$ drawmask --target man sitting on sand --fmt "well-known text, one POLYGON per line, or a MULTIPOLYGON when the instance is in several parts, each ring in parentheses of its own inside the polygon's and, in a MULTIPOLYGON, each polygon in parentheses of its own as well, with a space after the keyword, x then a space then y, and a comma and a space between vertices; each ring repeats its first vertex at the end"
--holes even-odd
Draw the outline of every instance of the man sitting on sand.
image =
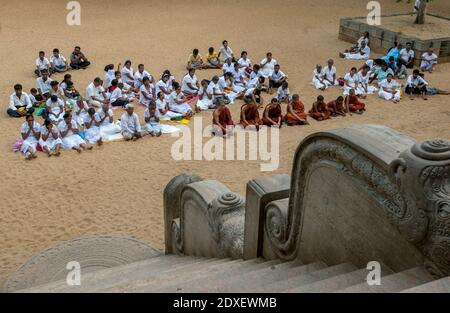
POLYGON ((336 77, 336 73, 337 73, 336 69, 334 65, 334 61, 335 60, 331 59, 327 61, 327 66, 322 69, 322 76, 325 84, 327 84, 329 86, 337 86, 340 84, 339 83, 336 77))
POLYGON ((86 92, 86 94, 89 106, 95 106, 93 107, 99 108, 104 104, 109 103, 108 99, 102 86, 102 82, 100 78, 98 77, 94 79, 94 81, 87 87, 86 92))
POLYGON ((36 87, 40 96, 42 96, 42 98, 46 100, 50 97, 51 83, 53 81, 49 76, 49 71, 45 70, 41 72, 41 76, 36 79, 36 87))
POLYGON ((220 61, 219 54, 216 52, 215 52, 213 47, 210 47, 207 54, 206 59, 207 63, 205 64, 205 68, 214 69, 218 69, 222 68, 222 62, 220 61))
POLYGON ((432 73, 435 69, 435 67, 437 63, 437 56, 434 52, 433 48, 430 47, 427 52, 426 52, 422 54, 420 67, 421 71, 429 71, 429 73, 432 73))
POLYGON ((101 110, 97 111, 95 115, 95 119, 97 124, 100 129, 101 136, 108 135, 113 135, 118 133, 121 132, 121 128, 117 125, 114 122, 114 113, 112 109, 111 110, 108 104, 103 104, 101 110))
POLYGON ((266 107, 264 111, 262 120, 263 124, 269 127, 274 127, 281 128, 282 126, 283 119, 281 106, 279 102, 276 98, 273 98, 269 104, 266 107))
POLYGON ((370 51, 371 53, 370 47, 366 44, 365 40, 361 42, 361 47, 357 49, 353 52, 350 52, 340 53, 340 57, 343 58, 350 60, 361 60, 365 59, 366 60, 370 58, 370 51))
POLYGON ((137 92, 139 90, 143 83, 143 79, 146 77, 150 79, 149 80, 152 84, 153 82, 153 78, 149 72, 145 70, 145 66, 144 64, 140 64, 138 65, 138 69, 134 74, 134 86, 137 92))
POLYGON ((71 60, 70 67, 75 70, 81 69, 85 69, 91 64, 86 57, 81 51, 81 48, 78 46, 77 45, 74 49, 74 50, 71 55, 71 60))
POLYGON ((337 99, 330 102, 327 105, 328 110, 331 112, 331 116, 335 117, 338 116, 346 116, 344 105, 344 98, 341 96, 340 95, 337 99))
POLYGON ((134 111, 134 106, 131 104, 127 104, 125 108, 126 108, 126 112, 124 112, 120 119, 122 130, 122 134, 125 140, 129 141, 131 140, 135 141, 139 139, 143 136, 141 127, 138 115, 134 111))
POLYGON ((63 55, 58 51, 60 50, 56 48, 53 50, 53 54, 50 58, 50 63, 51 69, 54 74, 56 72, 61 73, 66 71, 69 69, 67 61, 63 55))
POLYGON ((24 116, 28 113, 33 113, 34 109, 30 98, 27 93, 23 92, 23 88, 21 84, 16 84, 14 87, 14 93, 10 95, 9 106, 7 110, 7 114, 11 117, 19 118, 24 116))
POLYGON ((99 123, 96 120, 96 112, 94 108, 88 108, 88 113, 84 118, 85 140, 90 144, 97 144, 100 146, 103 144, 102 140, 99 127, 99 123))
POLYGON ((157 107, 156 103, 152 100, 149 105, 148 108, 145 109, 144 113, 144 117, 146 125, 147 131, 152 137, 157 136, 158 137, 162 135, 162 131, 160 121, 160 112, 157 107))
POLYGON ((199 54, 199 50, 197 49, 193 49, 193 51, 191 55, 189 57, 188 62, 186 68, 189 72, 190 69, 193 69, 200 70, 204 68, 204 62, 201 55, 199 54))
POLYGON ((287 76, 280 70, 280 65, 278 64, 276 64, 274 70, 270 76, 269 77, 269 87, 268 92, 269 94, 273 94, 273 90, 274 88, 277 89, 281 87, 283 83, 287 80, 287 76))
POLYGON ((384 99, 392 102, 397 103, 400 101, 400 89, 401 87, 394 78, 392 74, 388 74, 387 78, 379 83, 380 90, 379 91, 379 96, 384 99))
POLYGON ((359 99, 357 95, 356 94, 354 89, 350 89, 349 93, 346 97, 345 100, 345 104, 346 112, 353 112, 357 114, 362 114, 365 110, 365 104, 359 101, 359 99))
POLYGON ((312 83, 315 87, 315 88, 323 91, 328 88, 328 84, 325 83, 324 78, 324 74, 322 70, 322 66, 318 64, 317 64, 313 72, 312 83))
POLYGON ((412 51, 412 46, 411 42, 407 42, 405 48, 404 48, 401 50, 400 51, 399 56, 405 66, 410 69, 413 68, 414 64, 414 60, 415 54, 413 50, 412 51))
POLYGON ((76 150, 79 154, 84 150, 92 150, 92 146, 87 144, 78 134, 79 130, 77 124, 73 119, 71 113, 66 112, 63 117, 63 119, 58 125, 59 132, 62 139, 64 149, 71 149, 76 150))
POLYGON ((429 84, 420 76, 420 72, 417 68, 413 72, 413 74, 409 76, 406 83, 405 92, 410 95, 410 100, 414 100, 414 95, 421 95, 423 100, 427 100, 427 90, 426 86, 429 84))
POLYGON ((50 73, 51 69, 50 63, 48 59, 48 58, 45 57, 45 53, 44 51, 40 51, 39 53, 39 57, 36 60, 36 65, 35 74, 39 77, 41 77, 41 73, 42 71, 46 71, 50 73))
POLYGON ((286 122, 288 126, 301 125, 306 125, 308 124, 307 119, 307 113, 305 112, 305 108, 303 103, 300 99, 298 94, 294 94, 292 97, 292 101, 288 104, 286 117, 285 118, 286 122))
POLYGON ((272 54, 273 53, 269 52, 266 54, 266 58, 262 59, 260 65, 260 73, 263 77, 268 78, 270 77, 275 69, 275 67, 278 63, 276 59, 274 59, 272 54))
POLYGON ((326 103, 324 102, 324 98, 321 94, 317 97, 317 101, 313 103, 312 107, 309 113, 310 116, 318 121, 321 121, 329 119, 331 114, 327 107, 326 103))
POLYGON ((213 112, 212 131, 213 136, 221 136, 225 138, 231 136, 233 133, 233 129, 235 126, 235 122, 233 121, 231 113, 229 109, 222 99, 218 99, 218 108, 213 112))
POLYGON ((244 100, 245 104, 241 106, 240 119, 240 125, 245 129, 254 129, 259 130, 259 129, 262 124, 262 122, 259 115, 258 108, 257 104, 249 98, 245 98, 244 100))

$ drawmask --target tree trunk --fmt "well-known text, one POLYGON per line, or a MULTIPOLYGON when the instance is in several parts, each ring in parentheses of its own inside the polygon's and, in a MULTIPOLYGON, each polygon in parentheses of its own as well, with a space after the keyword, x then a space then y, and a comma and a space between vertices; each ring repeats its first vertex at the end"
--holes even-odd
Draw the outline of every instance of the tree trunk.
POLYGON ((427 0, 422 0, 420 3, 418 10, 417 15, 415 22, 415 24, 424 24, 425 22, 426 10, 427 0))

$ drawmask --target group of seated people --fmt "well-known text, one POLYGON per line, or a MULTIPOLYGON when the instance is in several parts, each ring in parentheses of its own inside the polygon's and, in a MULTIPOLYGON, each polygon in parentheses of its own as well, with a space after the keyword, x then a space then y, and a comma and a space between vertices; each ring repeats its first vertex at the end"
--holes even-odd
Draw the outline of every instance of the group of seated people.
POLYGON ((86 57, 81 51, 81 47, 76 46, 71 54, 70 59, 70 64, 67 60, 63 55, 58 48, 53 49, 53 53, 48 59, 44 51, 39 51, 39 57, 35 60, 36 67, 34 73, 40 78, 42 71, 47 71, 50 77, 54 73, 62 73, 71 70, 86 69, 90 64, 89 60, 86 57))
POLYGON ((416 96, 421 96, 423 100, 427 100, 427 95, 440 94, 447 94, 449 92, 430 87, 425 79, 425 71, 432 73, 435 69, 437 62, 437 57, 432 48, 422 54, 419 69, 414 69, 412 73, 408 76, 408 69, 413 69, 415 55, 410 42, 406 43, 406 48, 396 42, 386 55, 378 59, 370 59, 369 34, 365 33, 354 46, 339 55, 347 59, 358 60, 366 59, 364 65, 359 68, 354 67, 343 77, 339 79, 336 75, 336 70, 333 60, 329 60, 327 66, 317 65, 313 72, 312 83, 317 89, 324 90, 333 86, 341 86, 345 97, 353 90, 356 96, 364 99, 368 94, 372 94, 378 92, 379 97, 396 103, 400 101, 404 86, 404 92, 409 95, 412 101, 416 96), (404 79, 407 78, 405 84, 397 82, 397 79, 404 79))

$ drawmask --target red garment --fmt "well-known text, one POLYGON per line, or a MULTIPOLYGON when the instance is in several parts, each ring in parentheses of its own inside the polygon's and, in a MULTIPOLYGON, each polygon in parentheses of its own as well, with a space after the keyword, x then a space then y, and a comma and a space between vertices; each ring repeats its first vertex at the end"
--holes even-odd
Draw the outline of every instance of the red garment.
POLYGON ((263 124, 267 126, 273 126, 273 123, 267 119, 265 118, 267 111, 269 117, 272 121, 279 122, 282 118, 282 110, 280 104, 278 104, 274 107, 273 108, 272 104, 268 104, 265 109, 264 111, 263 118, 263 124))
MULTIPOLYGON (((219 123, 222 127, 227 128, 227 126, 231 126, 234 125, 232 118, 231 113, 228 107, 224 107, 220 113, 219 116, 219 123)), ((213 115, 213 125, 218 125, 215 120, 213 115)), ((224 134, 225 136, 226 132, 226 130, 224 134)))
POLYGON ((344 107, 344 103, 339 103, 335 100, 332 101, 327 104, 327 106, 328 110, 332 113, 345 113, 344 107), (335 111, 335 107, 336 105, 336 109, 335 111))
POLYGON ((347 104, 347 99, 349 99, 349 109, 351 112, 358 111, 365 111, 365 104, 359 101, 359 98, 355 95, 348 95, 345 100, 347 104))
POLYGON ((325 102, 315 102, 309 113, 311 117, 317 120, 321 119, 322 120, 329 119, 331 114, 329 110, 328 111, 327 106, 325 102))
MULTIPOLYGON (((307 120, 307 115, 305 112, 305 108, 303 103, 299 100, 297 101, 292 101, 291 104, 292 109, 295 113, 295 114, 306 122, 307 120)), ((285 118, 287 123, 290 124, 296 124, 301 122, 292 113, 288 111, 285 118)))
POLYGON ((258 127, 263 124, 260 118, 257 105, 255 103, 251 103, 249 104, 245 104, 241 107, 240 120, 240 124, 245 128, 252 125, 258 127), (244 109, 246 107, 245 117, 246 123, 244 120, 244 109))

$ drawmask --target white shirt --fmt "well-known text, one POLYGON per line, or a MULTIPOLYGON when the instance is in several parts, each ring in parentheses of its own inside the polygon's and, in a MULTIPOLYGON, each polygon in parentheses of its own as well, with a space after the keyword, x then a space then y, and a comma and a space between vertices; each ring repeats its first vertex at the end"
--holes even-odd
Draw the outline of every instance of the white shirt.
POLYGON ((280 100, 284 98, 285 98, 289 97, 290 93, 290 92, 289 88, 283 89, 283 87, 279 87, 277 91, 277 99, 280 100))
POLYGON ((141 131, 141 127, 138 116, 135 112, 130 116, 128 112, 124 112, 124 113, 120 119, 121 123, 122 130, 133 134, 141 131))
POLYGON ((368 58, 370 57, 370 53, 371 53, 370 47, 366 45, 364 48, 360 48, 360 51, 363 52, 364 52, 364 56, 368 58))
MULTIPOLYGON (((105 126, 109 126, 107 125, 111 124, 110 119, 109 117, 113 117, 113 112, 110 108, 107 112, 108 113, 108 117, 100 124, 100 127, 105 126)), ((102 110, 100 110, 96 112, 95 117, 96 122, 100 122, 104 117, 107 114, 102 110)))
POLYGON ((280 70, 277 72, 273 71, 271 76, 272 80, 278 81, 282 79, 287 76, 280 70))
POLYGON ((241 58, 238 60, 238 64, 242 67, 250 67, 251 63, 251 60, 249 58, 243 59, 245 58, 241 58))
POLYGON ((220 89, 212 80, 208 86, 207 91, 211 96, 212 94, 213 99, 214 99, 219 96, 218 95, 214 95, 214 93, 218 94, 221 93, 220 89))
POLYGON ((379 83, 379 87, 382 89, 387 89, 394 90, 398 88, 399 87, 397 82, 395 81, 397 80, 392 79, 390 83, 387 79, 385 79, 379 83))
POLYGON ((267 58, 265 58, 261 61, 261 65, 263 65, 261 69, 262 69, 270 74, 274 71, 274 68, 276 64, 278 64, 276 60, 272 58, 270 62, 266 62, 268 61, 267 58))
MULTIPOLYGON (((95 101, 92 97, 94 97, 98 99, 104 100, 103 93, 102 95, 103 89, 100 84, 97 88, 93 82, 87 87, 86 91, 86 95, 88 99, 88 100, 95 101)), ((116 89, 118 89, 117 87, 116 89)))
POLYGON ((105 74, 105 78, 106 86, 108 89, 111 85, 112 80, 116 79, 115 78, 115 71, 113 68, 112 70, 108 70, 105 74))
POLYGON ((16 111, 18 107, 26 107, 26 109, 30 109, 32 106, 32 104, 29 95, 24 92, 23 91, 20 98, 17 97, 17 96, 15 92, 14 93, 10 95, 9 105, 9 109, 16 111))
POLYGON ((412 49, 408 51, 407 52, 406 48, 402 48, 404 49, 400 50, 400 55, 401 59, 405 61, 405 62, 409 62, 410 58, 414 59, 414 51, 412 49))
MULTIPOLYGON (((22 134, 26 134, 30 129, 28 122, 24 122, 21 126, 21 132, 22 134)), ((41 132, 40 131, 40 125, 35 121, 33 121, 33 130, 37 133, 41 132)), ((34 133, 30 133, 30 136, 25 140, 30 140, 35 142, 39 139, 32 134, 34 133)))
POLYGON ((46 78, 48 79, 44 82, 42 77, 40 77, 36 79, 36 87, 39 91, 40 89, 41 94, 44 94, 50 92, 51 86, 52 85, 50 85, 53 80, 50 78, 46 78))
POLYGON ((149 105, 151 101, 151 99, 155 99, 155 95, 153 95, 153 91, 154 87, 151 83, 147 88, 144 84, 140 87, 139 91, 139 95, 140 103, 144 104, 145 105, 149 105), (150 99, 146 98, 149 97, 150 99))
POLYGON ((426 52, 422 54, 422 59, 423 59, 427 62, 431 64, 436 64, 437 62, 437 55, 433 53, 431 55, 427 52, 426 52))
POLYGON ((198 81, 196 75, 195 75, 192 77, 188 74, 184 76, 182 83, 182 91, 192 92, 196 92, 198 90, 190 88, 188 85, 189 83, 194 87, 196 88, 196 85, 198 81))
POLYGON ((48 70, 50 67, 50 63, 49 61, 45 56, 43 60, 42 60, 39 58, 36 59, 36 65, 40 71, 44 70, 48 70))
POLYGON ((55 102, 54 102, 50 99, 47 100, 46 105, 49 109, 50 107, 50 111, 55 114, 59 114, 61 111, 61 106, 64 107, 64 103, 61 99, 57 98, 59 99, 55 102))
MULTIPOLYGON (((58 124, 58 128, 60 132, 60 133, 65 132, 68 128, 68 126, 64 119, 58 124)), ((76 121, 72 119, 70 122, 72 127, 72 129, 78 129, 78 127, 76 121)), ((74 135, 74 133, 71 129, 66 135, 66 137, 68 137, 74 135)))
POLYGON ((322 69, 322 76, 326 78, 328 80, 332 82, 333 82, 334 76, 335 76, 337 71, 336 70, 335 66, 332 66, 330 70, 329 66, 327 66, 322 69))
POLYGON ((428 84, 421 76, 417 76, 415 79, 413 75, 410 75, 407 80, 406 85, 406 86, 413 87, 423 84, 428 85, 428 84))
MULTIPOLYGON (((153 115, 148 123, 157 123, 156 120, 157 117, 158 119, 162 116, 161 115, 158 108, 155 111, 154 117, 153 115)), ((146 108, 144 111, 144 118, 146 119, 150 117, 150 112, 149 108, 146 108)))
POLYGON ((225 63, 222 68, 223 72, 225 73, 234 71, 234 65, 232 62, 230 65, 227 63, 225 63))
POLYGON ((220 77, 218 82, 216 86, 217 86, 220 91, 220 92, 224 92, 225 87, 228 87, 228 85, 227 81, 226 81, 224 76, 220 77))
MULTIPOLYGON (((165 89, 166 91, 171 92, 170 84, 168 80, 166 83, 162 80, 159 80, 155 87, 156 97, 160 91, 161 93, 161 87, 165 89)), ((164 95, 166 95, 165 92, 164 95)))
POLYGON ((117 87, 118 88, 115 88, 113 92, 111 94, 110 99, 111 103, 112 103, 116 102, 119 98, 123 98, 123 93, 121 89, 117 87))
POLYGON ((318 68, 314 69, 312 79, 312 81, 316 81, 314 80, 318 79, 322 80, 323 79, 323 75, 321 70, 320 74, 317 70, 317 69, 318 68))
POLYGON ((233 52, 232 49, 228 46, 226 49, 223 45, 220 50, 221 56, 223 60, 224 61, 225 61, 229 58, 233 58, 232 57, 233 52))
POLYGON ((129 84, 133 83, 134 79, 133 79, 127 76, 130 75, 132 76, 130 77, 134 77, 134 71, 132 67, 128 68, 124 66, 121 70, 122 78, 123 82, 129 84))
POLYGON ((134 76, 134 80, 135 84, 139 86, 142 85, 142 81, 144 77, 148 77, 152 82, 152 77, 148 71, 144 70, 142 73, 138 71, 135 72, 134 76))
POLYGON ((344 77, 344 79, 348 85, 352 87, 356 87, 356 83, 359 82, 359 79, 357 74, 356 74, 352 76, 351 73, 347 73, 344 77))
POLYGON ((166 102, 165 98, 162 100, 160 100, 159 97, 156 101, 156 103, 158 110, 160 110, 165 111, 167 107, 167 100, 166 102))
POLYGON ((363 77, 362 71, 359 71, 357 75, 358 77, 358 81, 365 86, 367 86, 369 84, 370 76, 369 72, 364 76, 363 77))
MULTIPOLYGON (((44 125, 42 125, 40 129, 41 136, 48 136, 49 134, 49 139, 48 137, 47 140, 50 139, 54 139, 52 134, 50 134, 46 126, 44 125)), ((56 125, 52 125, 51 131, 54 133, 58 134, 59 137, 59 131, 56 125)))
POLYGON ((55 57, 53 54, 50 58, 51 63, 55 66, 64 66, 66 61, 65 57, 61 54, 59 54, 58 57, 55 57))

